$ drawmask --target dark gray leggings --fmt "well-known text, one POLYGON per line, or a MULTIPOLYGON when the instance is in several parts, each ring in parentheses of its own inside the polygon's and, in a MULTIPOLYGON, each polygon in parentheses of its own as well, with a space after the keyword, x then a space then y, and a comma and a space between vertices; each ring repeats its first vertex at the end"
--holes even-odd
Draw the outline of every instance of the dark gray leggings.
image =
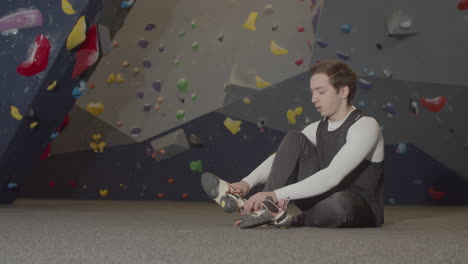
MULTIPOLYGON (((375 227, 375 218, 370 208, 367 204, 360 196, 353 192, 348 190, 342 191, 331 191, 315 197, 296 200, 292 201, 301 209, 302 213, 294 217, 293 226, 299 226, 328 227, 375 227)), ((302 180, 312 175, 320 169, 316 148, 305 135, 298 131, 289 131, 283 139, 276 153, 268 179, 264 187, 263 191, 273 191, 285 186, 302 180)))

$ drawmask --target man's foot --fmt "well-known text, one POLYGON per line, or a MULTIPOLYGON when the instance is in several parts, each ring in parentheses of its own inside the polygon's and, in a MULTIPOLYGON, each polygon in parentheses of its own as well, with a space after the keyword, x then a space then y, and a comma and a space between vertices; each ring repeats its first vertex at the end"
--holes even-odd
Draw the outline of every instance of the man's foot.
POLYGON ((225 212, 231 213, 240 209, 244 205, 245 199, 238 194, 235 189, 230 186, 230 184, 211 173, 207 172, 202 174, 201 179, 202 186, 205 192, 217 203, 222 207, 225 212))
POLYGON ((246 215, 242 216, 239 222, 237 222, 240 228, 251 228, 261 226, 266 224, 270 224, 274 225, 279 228, 287 228, 291 226, 292 222, 292 217, 286 211, 287 201, 282 203, 284 207, 280 207, 275 203, 274 203, 272 198, 269 195, 261 204, 261 209, 258 210, 246 215))

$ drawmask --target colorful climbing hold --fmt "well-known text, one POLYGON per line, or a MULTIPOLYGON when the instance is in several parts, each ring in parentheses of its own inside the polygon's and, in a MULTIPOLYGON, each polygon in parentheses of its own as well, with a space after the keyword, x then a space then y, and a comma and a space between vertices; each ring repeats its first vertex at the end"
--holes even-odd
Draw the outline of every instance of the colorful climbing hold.
POLYGON ((431 187, 427 189, 429 190, 428 191, 432 199, 436 201, 440 201, 441 200, 445 197, 446 193, 447 192, 438 191, 434 189, 431 187))
POLYGON ((273 54, 278 55, 283 55, 288 54, 288 50, 287 50, 283 48, 282 48, 276 44, 273 40, 271 40, 270 49, 273 54))
POLYGON ((86 110, 90 113, 95 116, 99 116, 104 110, 104 105, 101 103, 88 103, 86 107, 86 110))
POLYGON ((350 33, 352 29, 352 26, 349 24, 344 24, 340 26, 340 28, 341 32, 346 33, 350 33))
POLYGON ((301 107, 297 107, 297 108, 293 110, 291 109, 290 108, 287 112, 287 118, 290 124, 296 124, 296 116, 301 115, 303 110, 303 108, 301 107))
POLYGON ((185 29, 184 31, 183 29, 179 31, 179 37, 181 37, 181 38, 185 36, 185 29))
POLYGON ((183 193, 182 196, 183 199, 187 199, 189 196, 189 194, 187 193, 183 193))
POLYGON ((123 0, 121 3, 120 7, 123 8, 128 8, 132 6, 134 4, 135 0, 123 0))
POLYGON ((392 118, 396 115, 396 111, 392 104, 391 103, 387 103, 383 105, 382 104, 383 111, 384 109, 387 113, 387 117, 388 115, 391 119, 392 118))
POLYGON ((159 96, 157 99, 158 103, 161 104, 164 102, 164 97, 163 96, 159 96))
POLYGON ((191 25, 192 30, 196 29, 197 27, 197 21, 196 20, 192 20, 191 25))
POLYGON ((20 113, 18 108, 15 106, 11 106, 10 113, 13 118, 17 120, 22 120, 23 118, 23 117, 20 113))
POLYGON ((30 76, 34 75, 43 71, 47 68, 49 59, 50 49, 51 48, 50 43, 46 36, 41 34, 37 36, 35 40, 32 48, 32 52, 27 60, 20 64, 17 68, 18 73, 24 76, 30 76))
POLYGON ((272 84, 262 79, 261 79, 257 74, 255 78, 256 82, 256 87, 259 88, 265 88, 271 85, 272 84))
POLYGON ((146 25, 144 30, 147 31, 151 31, 157 26, 154 24, 150 23, 146 25))
POLYGON ((109 192, 107 189, 101 189, 103 190, 99 190, 99 192, 100 196, 105 198, 106 197, 108 196, 109 192))
POLYGON ((142 131, 142 129, 140 128, 133 128, 131 132, 131 135, 135 137, 140 135, 140 134, 142 131))
POLYGON ((67 39, 66 46, 68 50, 71 50, 85 41, 86 37, 86 29, 87 29, 86 25, 85 16, 81 16, 78 20, 68 37, 67 39))
POLYGON ((242 121, 238 120, 240 121, 232 120, 231 118, 227 117, 224 122, 224 126, 234 135, 240 131, 240 126, 242 123, 242 121))
POLYGON ((113 73, 109 74, 109 75, 107 79, 107 83, 111 84, 112 83, 115 81, 115 75, 116 74, 113 73))
POLYGON ((119 45, 119 41, 115 40, 112 41, 112 46, 114 47, 118 47, 119 45))
POLYGON ((144 91, 142 90, 137 90, 136 94, 138 98, 142 99, 144 96, 144 91))
POLYGON ((80 46, 75 56, 76 60, 71 78, 75 79, 80 76, 83 72, 96 63, 99 57, 99 44, 98 39, 97 24, 93 24, 89 29, 86 35, 86 40, 80 46))
POLYGON ((298 58, 295 60, 295 64, 298 66, 302 65, 303 63, 303 59, 302 58, 298 58))
POLYGON ((199 49, 199 45, 198 42, 194 42, 192 45, 192 49, 193 51, 197 51, 199 49))
POLYGON ((165 197, 165 194, 163 193, 158 193, 157 196, 160 200, 161 199, 165 197))
POLYGON ((130 66, 129 62, 127 60, 123 60, 125 61, 122 61, 122 67, 126 68, 130 66))
POLYGON ((73 7, 68 0, 62 0, 61 3, 63 12, 68 15, 72 15, 76 13, 76 12, 73 8, 73 7))
POLYGON ((116 77, 116 81, 119 83, 123 83, 125 80, 122 74, 121 73, 117 73, 116 77))
POLYGON ((100 134, 93 134, 92 137, 92 139, 96 141, 99 141, 104 137, 100 134))
POLYGON ((72 91, 72 96, 76 99, 80 98, 86 91, 87 89, 87 85, 85 81, 81 80, 79 83, 79 85, 75 87, 72 91))
POLYGON ((8 183, 7 188, 11 190, 14 189, 16 189, 18 186, 18 184, 14 183, 8 183))
POLYGON ((133 70, 134 75, 136 75, 140 73, 140 68, 139 67, 135 67, 133 70))
POLYGON ((191 101, 195 103, 197 101, 198 97, 197 93, 193 93, 191 99, 193 100, 191 101))
POLYGON ((372 88, 372 83, 362 78, 359 78, 358 80, 358 84, 360 88, 367 90, 371 88, 372 88))
POLYGON ((323 48, 327 48, 328 47, 328 43, 325 42, 325 41, 318 39, 317 38, 316 42, 319 46, 319 47, 323 48))
POLYGON ((117 127, 121 127, 123 124, 123 122, 121 121, 117 121, 116 124, 117 127))
POLYGON ((350 59, 350 55, 345 53, 341 51, 339 51, 336 53, 338 58, 344 60, 345 60, 345 61, 350 59))
POLYGON ((217 37, 218 41, 221 42, 224 40, 224 33, 222 32, 220 32, 217 37))
POLYGON ((264 9, 264 13, 267 15, 272 15, 273 13, 273 8, 271 4, 267 4, 264 9))
POLYGON ((138 46, 142 48, 146 48, 148 46, 149 42, 147 40, 143 39, 142 39, 137 42, 138 46))
POLYGON ((364 108, 365 106, 365 101, 363 100, 359 100, 358 105, 359 107, 364 108))
POLYGON ((36 9, 30 10, 25 10, 19 9, 22 10, 1 18, 0 21, 0 32, 4 35, 10 33, 17 32, 18 29, 25 28, 39 27, 43 25, 43 17, 41 11, 36 9))
POLYGON ((56 186, 56 185, 55 181, 49 181, 48 184, 48 186, 52 188, 56 186))
POLYGON ((272 31, 277 31, 279 29, 279 25, 275 23, 274 23, 272 27, 272 31))
POLYGON ((158 48, 159 52, 164 52, 165 50, 165 46, 162 44, 160 44, 158 48))
POLYGON ((177 88, 178 86, 179 91, 183 92, 187 92, 189 87, 189 83, 186 79, 182 78, 180 79, 179 79, 177 83, 177 88))
POLYGON ((384 75, 388 78, 392 78, 392 72, 389 68, 385 68, 383 71, 384 75))
POLYGON ((243 101, 245 104, 251 104, 251 102, 250 98, 244 98, 243 101))
POLYGON ((38 122, 34 122, 30 124, 30 128, 34 128, 38 126, 36 125, 40 124, 38 122))
POLYGON ((407 151, 407 145, 405 143, 401 142, 400 142, 397 147, 396 152, 396 153, 401 154, 405 154, 407 151))
POLYGON ((419 115, 419 109, 416 97, 413 96, 410 100, 409 111, 417 116, 419 115))
POLYGON ((174 179, 172 178, 168 178, 168 182, 169 184, 173 184, 174 183, 174 179))
POLYGON ((297 27, 297 31, 300 32, 304 32, 304 27, 302 25, 298 25, 297 27))
POLYGON ((202 171, 202 161, 200 160, 196 160, 198 161, 193 161, 190 163, 190 167, 191 171, 196 172, 197 172, 201 173, 202 171))
POLYGON ((421 104, 428 110, 431 112, 440 112, 444 106, 446 104, 447 100, 445 96, 439 96, 431 99, 423 98, 420 99, 421 104))
POLYGON ((152 66, 152 64, 150 60, 146 58, 142 60, 142 65, 147 68, 153 67, 152 66))
POLYGON ((149 104, 144 104, 143 110, 145 111, 143 112, 149 112, 151 109, 151 105, 149 104))
POLYGON ((457 6, 458 10, 468 10, 468 0, 459 0, 458 4, 457 6))
POLYGON ((189 140, 192 146, 195 147, 199 148, 203 146, 204 144, 202 140, 196 135, 192 133, 191 133, 189 137, 189 140))
POLYGON ((258 12, 251 12, 243 25, 243 27, 247 29, 252 31, 256 31, 256 27, 255 23, 258 15, 258 12))
POLYGON ((57 80, 54 81, 54 82, 47 87, 47 91, 51 91, 55 89, 57 84, 57 80))
POLYGON ((176 117, 178 120, 182 120, 185 116, 185 111, 183 110, 178 110, 176 113, 176 117))

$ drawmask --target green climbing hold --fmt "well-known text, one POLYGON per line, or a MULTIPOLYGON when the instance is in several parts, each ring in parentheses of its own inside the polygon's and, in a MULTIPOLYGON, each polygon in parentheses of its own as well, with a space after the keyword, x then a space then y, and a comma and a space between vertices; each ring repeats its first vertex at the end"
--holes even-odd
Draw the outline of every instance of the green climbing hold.
POLYGON ((180 64, 180 60, 179 59, 175 59, 174 62, 175 65, 179 66, 180 64))
POLYGON ((178 80, 177 85, 178 89, 182 92, 187 92, 189 87, 189 82, 185 79, 183 78, 178 80))
POLYGON ((194 42, 192 45, 192 50, 195 51, 199 49, 199 45, 198 42, 194 42))
POLYGON ((201 173, 202 171, 202 161, 200 160, 196 160, 198 161, 192 161, 190 164, 190 168, 193 172, 197 172, 201 173))
POLYGON ((184 30, 180 30, 182 31, 179 31, 179 37, 183 37, 185 35, 185 31, 184 30))
POLYGON ((192 29, 196 29, 197 25, 196 21, 194 19, 191 23, 191 25, 192 29))
POLYGON ((176 118, 179 120, 182 120, 185 116, 185 111, 183 110, 178 110, 176 114, 176 118))
POLYGON ((195 101, 199 98, 198 97, 196 93, 193 93, 192 96, 192 102, 197 102, 195 101))

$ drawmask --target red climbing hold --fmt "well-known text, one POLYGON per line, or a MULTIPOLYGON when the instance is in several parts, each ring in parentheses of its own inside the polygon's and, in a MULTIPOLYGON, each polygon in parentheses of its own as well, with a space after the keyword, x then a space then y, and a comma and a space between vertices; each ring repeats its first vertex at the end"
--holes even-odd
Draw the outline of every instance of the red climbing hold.
POLYGON ((37 36, 34 43, 32 48, 32 52, 30 56, 27 60, 17 67, 17 72, 24 76, 30 76, 34 75, 43 71, 47 68, 49 58, 50 50, 50 43, 46 36, 41 34, 37 36))
POLYGON ((432 199, 436 201, 440 201, 446 194, 446 192, 437 191, 435 190, 431 187, 428 190, 428 191, 432 199))
POLYGON ((300 24, 297 28, 297 31, 300 32, 304 32, 304 27, 301 25, 300 24))
POLYGON ((187 199, 189 197, 188 193, 183 193, 182 196, 183 199, 187 199))
POLYGON ((421 103, 425 108, 431 112, 440 112, 446 103, 447 99, 443 96, 438 96, 440 97, 432 98, 434 99, 421 98, 421 103))
POLYGON ((460 0, 457 7, 460 10, 468 10, 468 0, 460 0))
POLYGON ((77 185, 75 181, 73 180, 72 179, 69 183, 70 186, 74 188, 76 188, 77 185))
POLYGON ((295 62, 296 65, 299 66, 303 64, 303 59, 301 58, 297 58, 295 62))
POLYGON ((97 24, 93 24, 89 29, 86 36, 86 40, 80 45, 79 49, 76 54, 76 60, 72 76, 73 80, 74 79, 78 78, 82 73, 94 64, 98 60, 99 56, 99 48, 98 39, 97 24))
POLYGON ((53 181, 49 181, 48 184, 50 188, 51 186, 51 188, 55 187, 56 183, 53 181))
POLYGON ((158 193, 157 197, 160 199, 164 198, 165 196, 165 194, 163 193, 158 193))
POLYGON ((168 181, 169 185, 170 184, 174 183, 174 179, 173 178, 169 178, 168 181))

